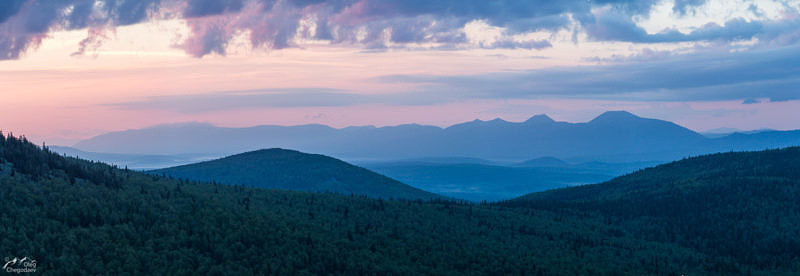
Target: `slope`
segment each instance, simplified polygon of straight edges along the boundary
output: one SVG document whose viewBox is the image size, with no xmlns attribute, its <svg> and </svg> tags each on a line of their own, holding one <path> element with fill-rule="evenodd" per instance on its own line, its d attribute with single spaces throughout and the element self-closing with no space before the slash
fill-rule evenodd
<svg viewBox="0 0 800 276">
<path fill-rule="evenodd" d="M 447 202 L 391 201 L 361 197 L 259 189 L 174 180 L 53 154 L 17 138 L 6 138 L 0 135 L 0 240 L 5 255 L 36 259 L 38 272 L 57 275 L 103 274 L 120 275 L 178 275 L 201 274 L 217 275 L 358 274 L 433 274 L 437 275 L 492 274 L 574 275 L 579 274 L 691 274 L 720 273 L 720 267 L 731 266 L 730 260 L 703 255 L 679 246 L 638 240 L 617 228 L 592 219 L 583 219 L 541 211 L 511 210 L 491 206 Z"/>
<path fill-rule="evenodd" d="M 691 158 L 643 170 L 599 184 L 536 193 L 502 203 L 503 206 L 521 206 L 544 210 L 554 210 L 604 217 L 607 223 L 622 227 L 636 236 L 647 240 L 680 244 L 711 255 L 725 256 L 761 269 L 790 270 L 798 271 L 800 267 L 796 261 L 800 256 L 800 187 L 800 147 L 754 152 L 724 153 Z"/>
<path fill-rule="evenodd" d="M 425 199 L 438 198 L 438 195 L 423 191 L 370 171 L 327 156 L 302 153 L 297 151 L 281 149 L 264 149 L 235 155 L 219 159 L 192 164 L 150 171 L 155 174 L 163 174 L 174 177 L 209 182 L 215 181 L 226 184 L 275 189 L 307 191 L 330 192 L 344 194 L 366 195 L 371 197 L 386 198 Z"/>
</svg>

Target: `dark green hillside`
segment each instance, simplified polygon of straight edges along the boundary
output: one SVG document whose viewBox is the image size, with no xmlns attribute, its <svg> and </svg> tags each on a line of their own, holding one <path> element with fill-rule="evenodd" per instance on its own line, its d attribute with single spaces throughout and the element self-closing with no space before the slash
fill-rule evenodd
<svg viewBox="0 0 800 276">
<path fill-rule="evenodd" d="M 754 152 L 716 154 L 687 159 L 639 171 L 604 183 L 531 194 L 502 204 L 506 206 L 522 206 L 602 218 L 610 225 L 620 226 L 637 237 L 653 241 L 679 244 L 710 255 L 725 256 L 761 269 L 800 272 L 800 147 Z"/>
<path fill-rule="evenodd" d="M 447 202 L 391 201 L 362 197 L 260 189 L 173 180 L 52 154 L 20 139 L 0 138 L 0 255 L 35 258 L 40 272 L 57 275 L 147 275 L 360 274 L 381 275 L 504 274 L 519 275 L 632 274 L 693 275 L 724 272 L 741 267 L 724 258 L 710 257 L 678 246 L 635 239 L 618 227 L 606 225 L 600 221 L 549 212 Z"/>
<path fill-rule="evenodd" d="M 239 154 L 215 160 L 168 168 L 151 171 L 151 173 L 207 182 L 218 182 L 226 184 L 275 189 L 303 191 L 330 192 L 348 195 L 351 194 L 382 198 L 423 199 L 441 198 L 438 195 L 420 190 L 366 169 L 349 164 L 343 161 L 322 155 L 304 153 L 292 150 L 278 149 L 266 149 Z"/>
</svg>

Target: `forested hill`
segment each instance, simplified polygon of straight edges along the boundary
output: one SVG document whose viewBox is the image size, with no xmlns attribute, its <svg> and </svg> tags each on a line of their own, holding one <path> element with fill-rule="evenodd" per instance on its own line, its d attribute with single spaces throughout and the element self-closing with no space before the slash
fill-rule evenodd
<svg viewBox="0 0 800 276">
<path fill-rule="evenodd" d="M 723 153 L 691 158 L 643 170 L 599 184 L 568 188 L 532 194 L 502 203 L 503 206 L 519 206 L 542 210 L 554 210 L 603 217 L 611 225 L 617 225 L 636 236 L 647 240 L 679 244 L 712 255 L 726 256 L 762 269 L 773 269 L 785 271 L 800 271 L 800 194 L 800 147 L 755 152 Z"/>
<path fill-rule="evenodd" d="M 423 274 L 444 275 L 485 274 L 572 275 L 581 274 L 682 275 L 743 273 L 752 269 L 723 257 L 711 256 L 671 244 L 644 241 L 634 238 L 620 227 L 606 224 L 601 220 L 539 210 L 449 202 L 397 201 L 351 196 L 272 190 L 182 181 L 115 168 L 104 164 L 60 156 L 16 138 L 0 136 L 0 248 L 5 257 L 27 257 L 37 261 L 39 273 L 58 275 L 154 275 L 353 274 Z"/>
<path fill-rule="evenodd" d="M 207 182 L 219 182 L 225 184 L 274 189 L 338 193 L 347 195 L 351 194 L 382 198 L 421 199 L 441 198 L 440 196 L 410 186 L 363 168 L 327 156 L 315 154 L 308 154 L 292 150 L 278 149 L 274 148 L 243 153 L 215 160 L 151 171 L 151 173 Z"/>
</svg>

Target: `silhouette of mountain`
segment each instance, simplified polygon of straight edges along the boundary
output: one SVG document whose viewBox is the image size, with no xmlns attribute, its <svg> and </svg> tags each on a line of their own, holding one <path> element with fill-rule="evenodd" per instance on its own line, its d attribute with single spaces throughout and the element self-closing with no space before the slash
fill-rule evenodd
<svg viewBox="0 0 800 276">
<path fill-rule="evenodd" d="M 329 192 L 344 194 L 366 195 L 371 197 L 384 198 L 425 199 L 441 198 L 440 196 L 417 189 L 387 177 L 333 158 L 322 155 L 302 153 L 294 150 L 276 149 L 264 149 L 235 155 L 219 159 L 186 165 L 150 171 L 150 173 L 207 182 L 217 182 L 233 185 L 244 185 L 250 187 L 302 191 Z"/>
<path fill-rule="evenodd" d="M 558 159 L 554 157 L 546 156 L 547 157 L 542 157 L 529 160 L 515 164 L 515 166 L 528 167 L 567 167 L 571 165 L 563 160 Z"/>
<path fill-rule="evenodd" d="M 762 143 L 762 137 L 768 137 L 770 132 L 751 134 L 758 138 L 727 137 L 711 139 L 671 122 L 642 118 L 625 111 L 608 111 L 585 123 L 556 122 L 544 115 L 536 115 L 523 122 L 510 122 L 499 119 L 487 121 L 476 120 L 443 128 L 413 124 L 385 127 L 350 127 L 338 129 L 320 125 L 285 126 L 261 126 L 245 128 L 232 128 L 216 127 L 206 124 L 186 124 L 161 126 L 103 134 L 77 143 L 75 147 L 84 151 L 137 154 L 166 154 L 204 153 L 227 155 L 264 148 L 280 147 L 319 153 L 347 160 L 391 160 L 454 156 L 516 162 L 547 156 L 577 162 L 594 161 L 617 162 L 661 160 L 673 160 L 692 155 L 734 150 L 752 150 L 767 147 L 799 145 L 800 135 L 777 135 L 768 143 Z"/>
<path fill-rule="evenodd" d="M 768 129 L 746 130 L 742 130 L 734 128 L 728 128 L 722 127 L 724 128 L 718 128 L 705 131 L 700 133 L 709 138 L 718 138 L 728 136 L 735 133 L 750 134 L 754 134 L 764 132 L 771 132 L 777 130 L 772 129 Z"/>
<path fill-rule="evenodd" d="M 637 237 L 648 240 L 675 243 L 707 254 L 726 257 L 758 268 L 781 269 L 796 267 L 795 262 L 800 256 L 800 203 L 797 199 L 800 194 L 800 146 L 785 149 L 754 152 L 721 153 L 686 159 L 639 171 L 599 184 L 568 188 L 532 194 L 502 203 L 502 205 L 580 213 L 602 217 L 610 224 L 621 226 Z"/>
<path fill-rule="evenodd" d="M 730 151 L 761 150 L 766 149 L 772 149 L 790 146 L 800 145 L 800 130 L 794 130 L 792 131 L 769 131 L 757 132 L 749 134 L 745 133 L 734 133 L 723 137 L 712 139 L 713 143 L 719 152 Z"/>
<path fill-rule="evenodd" d="M 544 114 L 538 114 L 540 115 L 535 115 L 530 118 L 523 123 L 530 125 L 537 124 L 551 124 L 556 122 L 548 116 Z"/>
<path fill-rule="evenodd" d="M 591 124 L 612 124 L 633 123 L 642 122 L 642 118 L 639 117 L 629 112 L 625 111 L 607 111 L 598 116 L 589 122 Z"/>
<path fill-rule="evenodd" d="M 498 207 L 493 205 L 446 201 L 398 200 L 371 199 L 366 197 L 273 190 L 171 179 L 63 156 L 14 137 L 5 138 L 0 133 L 0 226 L 3 250 L 38 260 L 37 270 L 54 275 L 174 275 L 296 275 L 406 275 L 507 275 L 567 275 L 600 274 L 666 275 L 682 273 L 690 275 L 772 274 L 797 271 L 776 258 L 771 268 L 761 269 L 673 244 L 640 239 L 600 219 L 580 214 Z M 782 241 L 798 236 L 788 233 L 774 243 L 777 248 L 786 247 Z M 279 151 L 279 155 L 290 158 L 298 153 Z"/>
</svg>

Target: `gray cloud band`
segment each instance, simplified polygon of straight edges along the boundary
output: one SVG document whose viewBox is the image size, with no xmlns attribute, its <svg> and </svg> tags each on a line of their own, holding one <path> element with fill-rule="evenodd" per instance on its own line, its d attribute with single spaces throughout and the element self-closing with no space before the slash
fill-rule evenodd
<svg viewBox="0 0 800 276">
<path fill-rule="evenodd" d="M 659 57 L 643 62 L 590 66 L 554 68 L 519 72 L 504 72 L 479 75 L 436 76 L 430 75 L 394 75 L 377 78 L 379 82 L 417 84 L 417 93 L 432 93 L 458 95 L 463 98 L 514 99 L 556 98 L 570 98 L 645 101 L 706 101 L 737 100 L 768 99 L 773 101 L 798 100 L 800 96 L 800 46 L 787 46 L 773 49 L 734 53 L 721 53 L 712 50 L 688 55 Z"/>
<path fill-rule="evenodd" d="M 349 106 L 363 104 L 425 105 L 443 102 L 447 101 L 437 96 L 423 95 L 416 93 L 366 94 L 358 94 L 340 90 L 321 88 L 287 88 L 285 89 L 263 89 L 236 91 L 229 91 L 195 94 L 160 96 L 149 97 L 139 101 L 115 103 L 104 105 L 112 108 L 124 110 L 166 110 L 183 113 L 198 113 L 222 111 L 250 109 L 306 107 L 322 107 Z"/>
<path fill-rule="evenodd" d="M 102 29 L 134 24 L 155 19 L 178 18 L 186 19 L 192 33 L 181 46 L 187 53 L 199 57 L 212 53 L 224 54 L 229 41 L 237 34 L 247 33 L 253 47 L 283 48 L 294 47 L 297 38 L 327 40 L 332 43 L 353 44 L 369 49 L 385 47 L 387 42 L 397 44 L 420 43 L 437 43 L 447 45 L 459 45 L 467 42 L 462 28 L 471 20 L 486 20 L 490 25 L 505 27 L 509 35 L 538 30 L 558 30 L 570 23 L 568 17 L 574 19 L 584 28 L 591 39 L 642 42 L 668 42 L 675 41 L 748 39 L 754 37 L 775 38 L 788 31 L 797 32 L 798 20 L 788 22 L 765 22 L 733 20 L 722 26 L 707 26 L 688 35 L 670 31 L 649 35 L 632 23 L 631 18 L 636 15 L 647 14 L 657 1 L 634 1 L 612 0 L 592 1 L 496 0 L 207 0 L 0 0 L 0 59 L 18 59 L 23 52 L 36 48 L 49 31 L 88 29 L 88 36 L 79 46 L 77 55 L 102 41 Z M 513 48 L 536 49 L 550 47 L 549 41 L 527 41 L 504 40 L 481 46 L 487 48 Z M 690 7 L 704 4 L 702 0 L 682 0 L 674 7 L 682 12 Z M 610 11 L 596 16 L 591 12 L 593 7 L 611 5 Z"/>
<path fill-rule="evenodd" d="M 700 53 L 686 56 L 668 57 L 647 62 L 581 67 L 570 67 L 514 72 L 505 72 L 477 75 L 436 76 L 432 75 L 395 75 L 379 77 L 371 81 L 410 84 L 416 88 L 402 93 L 376 94 L 358 94 L 340 90 L 319 88 L 268 89 L 151 97 L 138 101 L 109 104 L 112 108 L 142 110 L 167 110 L 185 113 L 196 113 L 231 110 L 269 108 L 346 106 L 366 104 L 407 105 L 430 105 L 470 99 L 531 99 L 554 98 L 598 99 L 624 101 L 721 101 L 738 100 L 745 104 L 759 103 L 763 99 L 775 101 L 800 100 L 800 45 L 769 50 L 728 54 Z"/>
</svg>

